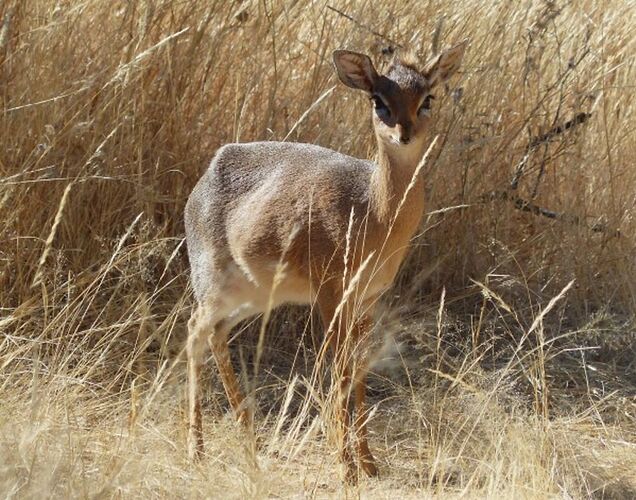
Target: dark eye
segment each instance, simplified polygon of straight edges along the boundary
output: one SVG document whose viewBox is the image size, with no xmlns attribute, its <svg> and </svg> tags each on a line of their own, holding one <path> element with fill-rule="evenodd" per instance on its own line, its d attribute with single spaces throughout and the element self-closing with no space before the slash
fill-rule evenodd
<svg viewBox="0 0 636 500">
<path fill-rule="evenodd" d="M 370 97 L 374 104 L 374 108 L 376 113 L 379 117 L 384 119 L 389 118 L 391 114 L 390 110 L 380 96 L 374 95 Z"/>
<path fill-rule="evenodd" d="M 432 100 L 436 98 L 435 97 L 434 95 L 427 95 L 423 101 L 419 109 L 418 110 L 418 115 L 422 116 L 423 115 L 428 115 L 430 112 L 432 105 Z"/>
</svg>

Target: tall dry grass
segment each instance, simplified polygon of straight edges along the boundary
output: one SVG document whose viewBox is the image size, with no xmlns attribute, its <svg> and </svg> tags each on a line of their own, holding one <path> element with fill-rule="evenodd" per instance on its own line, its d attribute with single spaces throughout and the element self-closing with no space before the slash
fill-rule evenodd
<svg viewBox="0 0 636 500">
<path fill-rule="evenodd" d="M 0 1 L 0 208 L 0 307 L 0 489 L 8 496 L 324 496 L 341 496 L 343 489 L 322 417 L 327 394 L 313 383 L 312 368 L 322 337 L 304 308 L 276 312 L 267 325 L 267 347 L 256 385 L 259 448 L 223 416 L 227 406 L 212 369 L 207 394 L 209 459 L 195 468 L 185 462 L 184 371 L 182 349 L 191 303 L 181 215 L 187 195 L 219 145 L 230 141 L 287 140 L 313 142 L 357 156 L 371 157 L 373 146 L 365 99 L 336 85 L 329 54 L 339 46 L 371 52 L 382 66 L 388 44 L 412 46 L 425 58 L 433 49 L 470 36 L 471 42 L 461 75 L 438 93 L 434 108 L 440 119 L 430 133 L 441 137 L 427 174 L 428 211 L 397 285 L 385 298 L 378 330 L 384 340 L 371 384 L 373 444 L 379 455 L 382 479 L 358 486 L 368 496 L 544 497 L 548 496 L 626 498 L 636 495 L 636 387 L 634 325 L 636 297 L 636 177 L 634 4 L 617 0 L 569 2 L 330 2 L 348 19 L 321 2 L 72 1 L 8 0 Z M 234 342 L 236 361 L 250 375 L 258 321 Z"/>
</svg>

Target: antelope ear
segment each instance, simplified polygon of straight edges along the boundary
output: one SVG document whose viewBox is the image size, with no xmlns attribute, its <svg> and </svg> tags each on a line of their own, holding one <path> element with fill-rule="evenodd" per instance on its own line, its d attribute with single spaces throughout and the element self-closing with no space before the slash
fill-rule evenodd
<svg viewBox="0 0 636 500">
<path fill-rule="evenodd" d="M 371 93 L 379 76 L 371 60 L 367 55 L 345 50 L 337 50 L 333 52 L 333 61 L 340 80 L 350 88 L 362 90 L 366 92 Z"/>
<path fill-rule="evenodd" d="M 433 87 L 449 79 L 460 67 L 469 40 L 467 38 L 458 44 L 448 49 L 443 51 L 434 58 L 427 66 L 423 74 L 427 79 L 432 88 Z"/>
</svg>

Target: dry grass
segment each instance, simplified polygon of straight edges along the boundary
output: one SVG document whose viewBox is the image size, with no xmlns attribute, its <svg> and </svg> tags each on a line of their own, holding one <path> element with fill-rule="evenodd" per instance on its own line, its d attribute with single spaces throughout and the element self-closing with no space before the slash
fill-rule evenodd
<svg viewBox="0 0 636 500">
<path fill-rule="evenodd" d="M 432 47 L 471 37 L 463 73 L 434 101 L 440 118 L 430 136 L 441 135 L 427 176 L 429 211 L 397 285 L 385 298 L 378 330 L 386 333 L 371 384 L 371 439 L 380 461 L 381 479 L 346 490 L 323 418 L 327 393 L 311 374 L 321 338 L 305 308 L 277 311 L 268 321 L 266 346 L 256 386 L 258 447 L 227 418 L 224 395 L 211 367 L 206 402 L 208 460 L 191 467 L 185 459 L 184 368 L 182 349 L 191 304 L 181 216 L 186 197 L 218 146 L 229 141 L 283 139 L 313 142 L 364 158 L 373 154 L 364 100 L 337 85 L 330 63 L 330 50 L 345 47 L 373 52 L 379 62 L 387 42 L 318 2 L 75 1 L 5 0 L 0 2 L 0 261 L 0 401 L 0 491 L 8 497 L 175 497 L 340 497 L 344 493 L 374 497 L 633 498 L 636 494 L 636 339 L 636 229 L 635 8 L 629 1 L 529 2 L 331 2 L 333 6 L 395 42 L 429 54 Z M 257 323 L 234 342 L 236 359 L 251 375 Z M 563 215 L 553 219 L 515 208 L 515 197 Z M 581 113 L 591 113 L 581 124 L 549 134 Z"/>
</svg>

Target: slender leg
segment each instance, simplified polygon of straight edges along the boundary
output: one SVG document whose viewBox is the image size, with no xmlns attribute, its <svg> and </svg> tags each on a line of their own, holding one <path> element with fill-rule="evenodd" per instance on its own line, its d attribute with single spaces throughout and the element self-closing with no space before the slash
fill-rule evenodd
<svg viewBox="0 0 636 500">
<path fill-rule="evenodd" d="M 349 446 L 349 431 L 351 424 L 351 417 L 349 407 L 349 393 L 351 386 L 351 378 L 349 364 L 343 349 L 336 353 L 335 374 L 339 379 L 339 384 L 337 396 L 337 419 L 339 427 L 339 432 L 341 460 L 345 465 L 347 469 L 346 478 L 349 483 L 357 483 L 357 470 L 355 462 Z"/>
<path fill-rule="evenodd" d="M 241 392 L 230 358 L 228 344 L 228 336 L 232 328 L 242 320 L 257 312 L 250 308 L 237 308 L 235 312 L 220 320 L 228 309 L 227 304 L 222 301 L 211 298 L 205 305 L 199 305 L 194 312 L 188 324 L 189 332 L 186 349 L 188 365 L 188 395 L 189 417 L 188 446 L 189 457 L 194 461 L 203 457 L 204 445 L 202 428 L 200 374 L 205 357 L 206 341 L 209 343 L 218 368 L 220 377 L 229 401 L 239 420 L 247 426 L 251 426 L 251 418 L 244 403 L 245 399 Z"/>
<path fill-rule="evenodd" d="M 228 336 L 232 327 L 239 322 L 236 320 L 226 320 L 217 324 L 213 335 L 210 339 L 210 344 L 215 361 L 227 396 L 231 406 L 238 420 L 248 427 L 252 423 L 248 409 L 245 404 L 245 399 L 241 390 L 233 367 L 231 361 L 228 344 Z"/>
<path fill-rule="evenodd" d="M 370 317 L 366 315 L 357 321 L 355 329 L 356 335 L 354 348 L 356 354 L 353 365 L 354 394 L 356 445 L 361 467 L 368 476 L 374 477 L 378 475 L 378 470 L 375 464 L 374 458 L 369 448 L 367 438 L 367 427 L 368 413 L 365 407 L 366 387 L 366 377 L 368 370 L 368 359 L 367 342 L 371 327 Z"/>
<path fill-rule="evenodd" d="M 348 351 L 346 344 L 347 327 L 344 314 L 335 323 L 332 331 L 326 331 L 327 339 L 333 351 L 335 360 L 335 371 L 334 378 L 339 380 L 337 399 L 336 418 L 338 426 L 338 435 L 341 459 L 347 469 L 346 476 L 347 483 L 357 483 L 357 471 L 354 460 L 349 447 L 349 441 L 350 415 L 348 402 L 351 379 Z M 318 303 L 325 331 L 332 322 L 338 302 L 338 294 L 324 293 L 319 299 Z"/>
<path fill-rule="evenodd" d="M 194 312 L 188 324 L 189 332 L 186 349 L 187 353 L 188 377 L 189 428 L 188 435 L 188 455 L 191 460 L 196 460 L 201 459 L 204 451 L 204 445 L 203 438 L 199 379 L 205 353 L 205 341 L 206 337 L 209 333 L 206 327 L 210 324 L 205 320 L 206 313 L 205 309 L 198 307 Z"/>
</svg>

